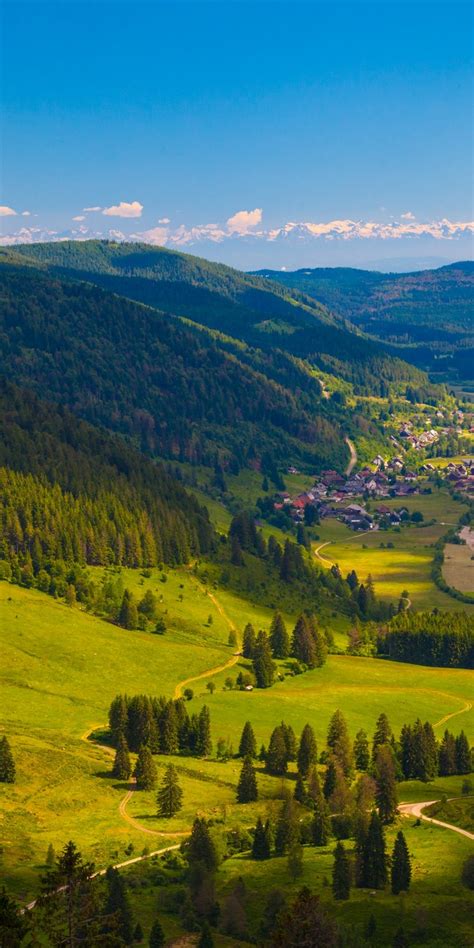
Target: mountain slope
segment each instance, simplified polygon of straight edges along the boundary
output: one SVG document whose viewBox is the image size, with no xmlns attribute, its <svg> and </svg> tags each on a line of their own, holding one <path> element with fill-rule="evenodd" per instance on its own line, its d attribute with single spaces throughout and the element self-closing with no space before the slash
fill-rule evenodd
<svg viewBox="0 0 474 948">
<path fill-rule="evenodd" d="M 360 394 L 384 394 L 389 383 L 423 385 L 426 380 L 383 345 L 360 334 L 343 319 L 310 296 L 279 286 L 273 282 L 194 257 L 154 247 L 91 241 L 81 243 L 66 242 L 17 246 L 15 252 L 37 262 L 57 274 L 79 277 L 169 313 L 186 316 L 200 323 L 246 341 L 249 345 L 268 351 L 281 349 L 321 370 L 336 374 L 352 383 Z"/>
<path fill-rule="evenodd" d="M 9 379 L 69 408 L 83 418 L 132 438 L 141 449 L 150 453 L 196 463 L 214 464 L 216 452 L 222 452 L 222 460 L 235 464 L 254 464 L 267 453 L 275 463 L 287 464 L 293 458 L 313 468 L 331 465 L 341 469 L 347 461 L 347 451 L 335 408 L 325 405 L 318 382 L 304 365 L 282 354 L 252 352 L 249 347 L 88 284 L 53 276 L 41 268 L 11 266 L 5 254 L 0 271 L 2 302 L 0 314 L 0 347 L 3 374 Z"/>
<path fill-rule="evenodd" d="M 436 356 L 449 356 L 457 364 L 457 352 L 462 356 L 466 349 L 474 344 L 474 261 L 464 261 L 437 269 L 403 274 L 389 274 L 346 268 L 306 268 L 292 272 L 261 270 L 258 274 L 288 288 L 292 288 L 316 298 L 327 306 L 341 318 L 346 318 L 363 330 L 384 340 L 407 347 L 400 352 L 409 360 L 433 368 Z"/>
</svg>

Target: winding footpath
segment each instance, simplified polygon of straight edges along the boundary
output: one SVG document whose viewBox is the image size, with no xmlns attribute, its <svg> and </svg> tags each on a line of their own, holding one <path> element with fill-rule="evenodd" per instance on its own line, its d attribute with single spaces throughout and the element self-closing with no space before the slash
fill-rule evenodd
<svg viewBox="0 0 474 948">
<path fill-rule="evenodd" d="M 346 436 L 344 440 L 348 447 L 350 452 L 350 459 L 345 472 L 346 477 L 349 477 L 357 463 L 358 459 L 357 452 L 355 447 L 351 440 Z"/>
<path fill-rule="evenodd" d="M 414 817 L 452 831 L 457 833 L 471 840 L 474 840 L 474 834 L 457 826 L 435 819 L 424 814 L 424 809 L 433 804 L 439 802 L 438 800 L 433 800 L 417 803 L 400 803 L 398 809 L 401 816 L 408 817 Z"/>
</svg>

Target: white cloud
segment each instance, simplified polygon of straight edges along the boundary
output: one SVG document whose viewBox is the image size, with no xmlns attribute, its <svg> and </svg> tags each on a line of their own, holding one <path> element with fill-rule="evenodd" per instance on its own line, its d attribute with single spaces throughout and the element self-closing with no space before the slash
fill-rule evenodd
<svg viewBox="0 0 474 948">
<path fill-rule="evenodd" d="M 86 220 L 85 215 L 79 215 L 72 218 L 72 220 L 76 222 L 80 222 Z"/>
<path fill-rule="evenodd" d="M 17 212 L 15 210 L 8 206 L 0 206 L 0 216 L 17 216 Z"/>
<path fill-rule="evenodd" d="M 28 210 L 26 210 L 22 212 L 22 216 L 27 217 L 31 216 L 31 212 Z"/>
<path fill-rule="evenodd" d="M 87 207 L 83 208 L 83 211 L 87 213 L 94 212 L 98 212 L 102 211 L 102 207 L 100 206 L 90 206 L 92 207 Z"/>
<path fill-rule="evenodd" d="M 163 218 L 158 220 L 158 224 L 165 225 L 171 224 L 170 223 L 170 219 L 166 217 Z"/>
<path fill-rule="evenodd" d="M 169 231 L 167 227 L 155 227 L 143 232 L 131 235 L 132 238 L 152 245 L 159 246 L 165 245 L 169 236 Z"/>
<path fill-rule="evenodd" d="M 228 232 L 231 234 L 235 234 L 244 235 L 252 231 L 262 220 L 262 208 L 256 208 L 252 211 L 248 211 L 244 210 L 237 212 L 226 221 Z"/>
<path fill-rule="evenodd" d="M 408 211 L 401 215 L 401 217 L 402 219 L 407 220 L 415 220 L 415 215 L 410 211 Z"/>
<path fill-rule="evenodd" d="M 118 205 L 114 205 L 103 209 L 102 213 L 107 216 L 114 216 L 126 218 L 137 218 L 141 216 L 143 210 L 143 206 L 139 201 L 125 202 L 121 201 Z"/>
</svg>

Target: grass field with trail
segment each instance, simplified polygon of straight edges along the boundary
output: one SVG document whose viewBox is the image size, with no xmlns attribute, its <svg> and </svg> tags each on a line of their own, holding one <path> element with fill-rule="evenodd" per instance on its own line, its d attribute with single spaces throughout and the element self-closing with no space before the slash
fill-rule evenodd
<svg viewBox="0 0 474 948">
<path fill-rule="evenodd" d="M 472 833 L 474 832 L 474 795 L 471 794 L 457 799 L 445 799 L 433 804 L 429 807 L 425 811 L 428 816 L 457 826 Z"/>
<path fill-rule="evenodd" d="M 401 525 L 399 533 L 395 530 L 355 533 L 337 520 L 324 520 L 317 528 L 320 539 L 313 545 L 316 551 L 329 540 L 329 544 L 320 549 L 318 558 L 329 567 L 333 562 L 338 564 L 345 577 L 350 570 L 355 569 L 360 581 L 365 581 L 370 573 L 374 581 L 376 593 L 380 597 L 397 605 L 403 591 L 407 590 L 413 606 L 419 610 L 425 609 L 430 610 L 436 606 L 450 610 L 459 609 L 461 604 L 437 588 L 432 579 L 431 572 L 435 544 L 447 531 L 448 527 L 455 526 L 466 508 L 442 489 L 431 494 L 417 495 L 407 498 L 384 499 L 383 504 L 393 509 L 407 508 L 410 514 L 415 511 L 423 513 L 425 522 L 435 519 L 435 523 L 419 526 L 412 524 Z M 474 606 L 463 604 L 462 608 L 474 613 Z M 371 500 L 368 507 L 373 510 L 379 503 Z M 394 545 L 387 550 L 387 543 Z"/>
<path fill-rule="evenodd" d="M 446 544 L 444 548 L 443 576 L 447 583 L 454 588 L 466 593 L 474 593 L 474 555 L 473 551 L 469 546 L 460 544 Z"/>
</svg>

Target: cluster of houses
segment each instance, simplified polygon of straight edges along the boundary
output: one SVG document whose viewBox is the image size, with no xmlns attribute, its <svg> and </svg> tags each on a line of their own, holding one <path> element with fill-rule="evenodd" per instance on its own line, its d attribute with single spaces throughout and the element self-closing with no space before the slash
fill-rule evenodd
<svg viewBox="0 0 474 948">
<path fill-rule="evenodd" d="M 474 494 L 474 458 L 461 463 L 457 463 L 451 462 L 445 467 L 444 472 L 446 478 L 457 490 L 471 494 Z"/>
<path fill-rule="evenodd" d="M 415 434 L 413 430 L 413 425 L 409 422 L 405 422 L 398 432 L 398 438 L 406 448 L 410 447 L 416 450 L 420 450 L 425 449 L 439 440 L 439 434 L 434 428 L 424 431 L 420 434 Z M 391 440 L 397 444 L 397 438 L 391 435 Z"/>
</svg>

